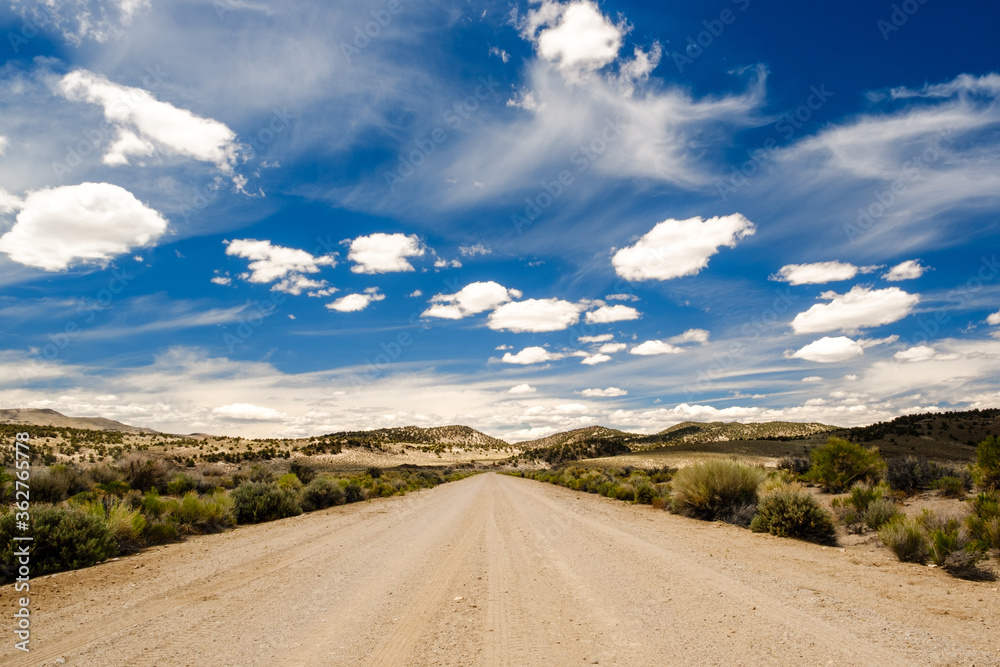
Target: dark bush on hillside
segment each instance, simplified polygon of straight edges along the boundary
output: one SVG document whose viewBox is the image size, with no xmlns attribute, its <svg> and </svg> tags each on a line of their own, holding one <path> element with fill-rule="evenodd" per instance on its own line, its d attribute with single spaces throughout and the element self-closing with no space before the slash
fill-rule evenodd
<svg viewBox="0 0 1000 667">
<path fill-rule="evenodd" d="M 35 505 L 32 511 L 32 521 L 31 572 L 33 576 L 90 566 L 115 556 L 118 550 L 114 537 L 101 519 L 78 508 L 65 508 L 42 505 Z M 15 515 L 11 513 L 0 517 L 0 570 L 9 578 L 14 572 L 16 560 L 13 555 L 14 545 L 13 537 L 22 533 L 15 531 Z"/>
<path fill-rule="evenodd" d="M 892 489 L 908 493 L 913 493 L 920 490 L 933 488 L 939 479 L 948 476 L 961 478 L 966 488 L 971 488 L 971 479 L 967 470 L 950 465 L 937 463 L 924 457 L 907 456 L 887 461 L 886 480 Z"/>
<path fill-rule="evenodd" d="M 302 490 L 301 499 L 302 506 L 305 511 L 314 511 L 345 503 L 346 497 L 344 490 L 337 481 L 328 477 L 316 477 Z"/>
<path fill-rule="evenodd" d="M 317 475 L 315 468 L 314 468 L 306 462 L 300 459 L 293 459 L 290 464 L 289 468 L 289 472 L 297 476 L 300 481 L 304 484 L 307 485 L 315 479 Z"/>
<path fill-rule="evenodd" d="M 806 492 L 790 489 L 775 491 L 764 496 L 759 500 L 756 514 L 750 524 L 750 529 L 755 532 L 767 532 L 780 537 L 789 537 L 827 544 L 835 542 L 836 531 L 832 517 L 828 511 L 821 507 L 814 497 Z"/>
<path fill-rule="evenodd" d="M 145 492 L 152 490 L 165 490 L 168 474 L 167 465 L 162 461 L 137 453 L 132 453 L 117 463 L 124 476 L 124 480 L 130 487 Z"/>
<path fill-rule="evenodd" d="M 345 483 L 342 480 L 341 485 L 345 495 L 345 503 L 350 503 L 359 502 L 366 499 L 363 487 L 361 487 L 356 480 L 352 479 Z"/>
<path fill-rule="evenodd" d="M 975 480 L 980 489 L 984 491 L 991 491 L 1000 490 L 1000 437 L 994 435 L 979 443 L 977 451 L 975 470 Z"/>
<path fill-rule="evenodd" d="M 259 523 L 299 515 L 302 511 L 294 492 L 286 489 L 282 489 L 273 484 L 258 482 L 245 482 L 232 492 L 232 497 L 234 504 L 234 512 L 239 523 Z"/>
<path fill-rule="evenodd" d="M 366 473 L 373 479 L 378 479 L 382 476 L 383 472 L 382 468 L 373 466 L 366 469 Z"/>
<path fill-rule="evenodd" d="M 858 481 L 874 482 L 880 479 L 885 469 L 885 464 L 876 448 L 868 449 L 858 444 L 839 438 L 831 437 L 827 443 L 811 452 L 812 466 L 804 478 L 819 485 L 827 492 L 840 492 Z"/>
<path fill-rule="evenodd" d="M 803 457 L 784 456 L 779 462 L 777 466 L 779 470 L 787 470 L 791 472 L 795 475 L 801 475 L 807 473 L 812 464 L 809 458 Z"/>
<path fill-rule="evenodd" d="M 33 501 L 49 503 L 59 503 L 68 498 L 70 494 L 71 482 L 69 476 L 58 470 L 54 466 L 47 468 L 38 468 L 34 470 L 30 480 L 30 490 Z M 58 468 L 65 469 L 65 465 Z"/>
<path fill-rule="evenodd" d="M 765 473 L 762 469 L 735 461 L 720 460 L 706 462 L 678 470 L 674 475 L 671 484 L 671 504 L 674 512 L 687 516 L 708 520 L 733 521 L 747 505 L 756 505 L 758 486 L 764 481 Z"/>
</svg>

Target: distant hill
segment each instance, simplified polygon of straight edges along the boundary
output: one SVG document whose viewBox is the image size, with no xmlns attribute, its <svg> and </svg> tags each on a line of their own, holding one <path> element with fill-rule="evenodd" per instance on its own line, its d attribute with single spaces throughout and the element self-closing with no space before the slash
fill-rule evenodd
<svg viewBox="0 0 1000 667">
<path fill-rule="evenodd" d="M 349 431 L 326 434 L 322 439 L 349 446 L 381 445 L 386 444 L 412 444 L 426 446 L 450 446 L 468 448 L 489 449 L 510 447 L 508 443 L 466 426 L 452 425 L 448 426 L 426 428 L 414 426 L 387 428 L 364 431 Z"/>
<path fill-rule="evenodd" d="M 518 443 L 518 448 L 527 448 L 522 453 L 512 457 L 511 461 L 544 461 L 550 464 L 555 464 L 583 459 L 613 456 L 630 453 L 632 451 L 626 443 L 635 439 L 639 435 L 599 426 L 593 426 L 560 433 L 537 440 Z"/>
<path fill-rule="evenodd" d="M 654 435 L 641 437 L 634 442 L 634 448 L 655 447 L 678 444 L 688 444 L 742 440 L 799 439 L 819 434 L 838 431 L 840 427 L 817 423 L 804 423 L 777 421 L 758 423 L 720 422 L 696 422 L 686 421 L 668 428 Z"/>
<path fill-rule="evenodd" d="M 884 456 L 918 455 L 933 458 L 956 460 L 971 460 L 975 455 L 976 444 L 992 435 L 1000 435 L 1000 409 L 977 410 L 930 413 L 902 416 L 887 422 L 880 422 L 869 426 L 841 429 L 831 434 L 861 443 L 867 446 L 877 446 Z"/>
<path fill-rule="evenodd" d="M 104 431 L 116 431 L 126 433 L 136 433 L 157 434 L 156 430 L 128 425 L 117 421 L 98 417 L 70 417 L 51 409 L 2 409 L 0 413 L 0 424 L 23 424 L 29 426 L 47 426 L 61 428 L 71 428 Z"/>
</svg>

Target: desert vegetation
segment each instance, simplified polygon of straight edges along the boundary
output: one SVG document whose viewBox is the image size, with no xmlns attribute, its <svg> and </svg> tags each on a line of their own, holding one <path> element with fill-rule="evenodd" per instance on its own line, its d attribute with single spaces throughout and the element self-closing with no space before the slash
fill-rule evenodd
<svg viewBox="0 0 1000 667">
<path fill-rule="evenodd" d="M 62 464 L 33 468 L 30 480 L 33 545 L 32 562 L 35 575 L 89 566 L 115 556 L 137 552 L 147 546 L 175 541 L 191 535 L 219 532 L 240 524 L 269 521 L 343 504 L 407 493 L 462 478 L 473 472 L 427 468 L 373 469 L 352 473 L 321 473 L 299 457 L 282 474 L 261 465 L 231 471 L 217 464 L 199 469 L 177 468 L 164 460 L 132 451 L 116 462 L 81 466 Z M 0 494 L 5 505 L 0 513 L 0 577 L 9 578 L 16 523 L 8 504 L 12 494 L 12 475 L 0 471 Z"/>
</svg>

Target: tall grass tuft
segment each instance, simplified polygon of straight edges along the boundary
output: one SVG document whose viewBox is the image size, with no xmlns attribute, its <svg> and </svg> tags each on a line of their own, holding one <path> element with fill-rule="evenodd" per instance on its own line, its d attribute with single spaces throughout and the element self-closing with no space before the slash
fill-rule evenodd
<svg viewBox="0 0 1000 667">
<path fill-rule="evenodd" d="M 757 504 L 757 489 L 767 476 L 761 468 L 731 460 L 715 460 L 701 463 L 676 471 L 671 482 L 671 504 L 674 512 L 687 516 L 708 520 L 734 521 L 746 516 L 745 507 Z"/>
</svg>

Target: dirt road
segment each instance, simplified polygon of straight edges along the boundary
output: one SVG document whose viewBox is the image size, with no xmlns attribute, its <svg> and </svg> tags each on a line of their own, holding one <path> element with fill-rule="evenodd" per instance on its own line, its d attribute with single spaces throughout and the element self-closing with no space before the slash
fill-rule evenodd
<svg viewBox="0 0 1000 667">
<path fill-rule="evenodd" d="M 800 664 L 827 665 L 1000 664 L 1000 598 L 995 583 L 962 582 L 921 566 L 899 564 L 876 547 L 828 548 L 753 533 L 732 526 L 699 522 L 531 481 L 488 474 L 406 496 L 338 508 L 171 545 L 88 569 L 33 582 L 33 650 L 28 658 L 17 657 L 9 631 L 0 647 L 1 664 L 138 665 L 489 665 Z M 13 591 L 3 588 L 7 619 Z"/>
</svg>

